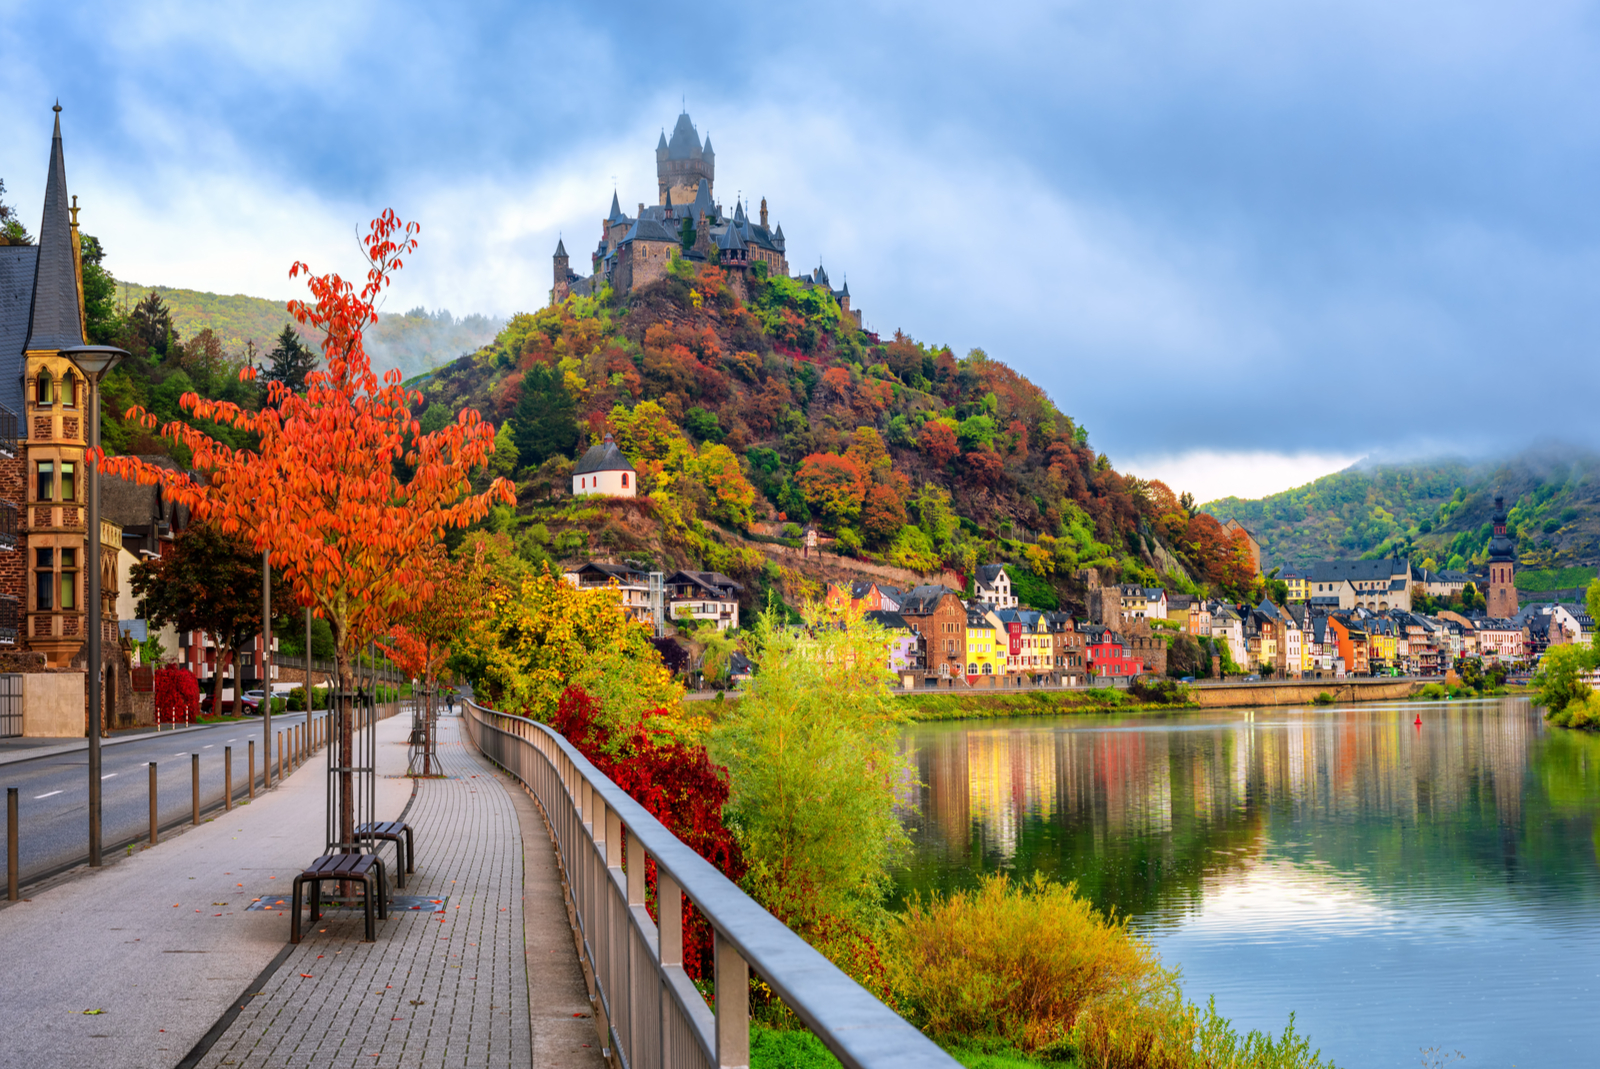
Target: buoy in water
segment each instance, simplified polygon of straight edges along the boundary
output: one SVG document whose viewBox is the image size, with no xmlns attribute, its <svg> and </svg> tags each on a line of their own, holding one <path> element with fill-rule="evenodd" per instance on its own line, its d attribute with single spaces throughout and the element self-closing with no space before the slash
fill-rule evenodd
<svg viewBox="0 0 1600 1069">
<path fill-rule="evenodd" d="M 1418 727 L 1422 726 L 1422 721 L 1419 713 L 1414 722 L 1414 726 Z"/>
</svg>

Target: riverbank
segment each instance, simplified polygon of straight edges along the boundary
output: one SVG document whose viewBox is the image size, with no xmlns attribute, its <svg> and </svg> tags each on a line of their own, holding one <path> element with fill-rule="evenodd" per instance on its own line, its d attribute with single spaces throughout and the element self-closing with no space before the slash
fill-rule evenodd
<svg viewBox="0 0 1600 1069">
<path fill-rule="evenodd" d="M 1142 702 L 1125 691 L 1108 688 L 1093 688 L 1082 690 L 978 691 L 923 693 L 903 695 L 899 700 L 912 707 L 911 718 L 919 722 L 926 722 L 1116 712 L 1147 712 L 1197 709 L 1200 705 L 1191 701 L 1156 703 Z"/>
</svg>

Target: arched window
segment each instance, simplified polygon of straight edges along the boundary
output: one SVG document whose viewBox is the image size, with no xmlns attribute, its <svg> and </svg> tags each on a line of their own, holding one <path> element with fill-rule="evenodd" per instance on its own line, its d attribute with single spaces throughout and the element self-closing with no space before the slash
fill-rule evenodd
<svg viewBox="0 0 1600 1069">
<path fill-rule="evenodd" d="M 974 663 L 968 665 L 967 674 L 972 675 L 978 674 L 978 666 Z"/>
<path fill-rule="evenodd" d="M 993 666 L 988 663 L 982 665 L 982 674 L 987 675 L 993 675 Z"/>
<path fill-rule="evenodd" d="M 53 383 L 48 369 L 41 368 L 37 381 L 36 404 L 41 407 L 50 406 L 54 400 L 52 391 Z"/>
<path fill-rule="evenodd" d="M 78 378 L 69 370 L 62 381 L 61 402 L 64 407 L 75 407 Z"/>
</svg>

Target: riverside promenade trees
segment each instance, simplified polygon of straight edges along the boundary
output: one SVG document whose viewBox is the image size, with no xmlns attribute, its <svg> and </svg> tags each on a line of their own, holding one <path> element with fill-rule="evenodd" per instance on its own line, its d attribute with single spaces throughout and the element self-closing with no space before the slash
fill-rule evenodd
<svg viewBox="0 0 1600 1069">
<path fill-rule="evenodd" d="M 100 459 L 104 470 L 145 483 L 157 483 L 196 515 L 268 553 L 273 567 L 282 571 L 298 602 L 330 623 L 340 686 L 353 686 L 352 662 L 363 644 L 388 630 L 406 605 L 429 598 L 436 580 L 429 551 L 447 526 L 465 526 L 486 516 L 492 503 L 515 501 L 510 482 L 497 478 L 482 492 L 474 493 L 469 479 L 494 450 L 494 429 L 469 410 L 439 430 L 424 434 L 414 413 L 422 411 L 422 394 L 404 387 L 398 370 L 377 376 L 363 347 L 363 331 L 378 320 L 375 303 L 417 244 L 418 227 L 387 210 L 373 220 L 363 243 L 369 270 L 361 289 L 334 273 L 316 275 L 301 261 L 290 267 L 290 278 L 305 276 L 313 301 L 289 301 L 288 310 L 298 322 L 320 332 L 324 365 L 306 376 L 304 393 L 294 393 L 281 382 L 268 383 L 266 403 L 258 410 L 186 393 L 180 404 L 194 422 L 207 420 L 251 434 L 255 447 L 234 449 L 189 422 L 175 420 L 160 427 L 161 435 L 189 450 L 204 483 L 126 456 Z M 154 430 L 157 417 L 137 407 L 127 416 Z M 343 718 L 337 742 L 347 755 L 351 742 L 349 718 Z M 342 841 L 350 841 L 352 813 L 348 807 L 340 814 Z M 396 476 L 397 461 L 412 473 L 405 481 Z"/>
</svg>

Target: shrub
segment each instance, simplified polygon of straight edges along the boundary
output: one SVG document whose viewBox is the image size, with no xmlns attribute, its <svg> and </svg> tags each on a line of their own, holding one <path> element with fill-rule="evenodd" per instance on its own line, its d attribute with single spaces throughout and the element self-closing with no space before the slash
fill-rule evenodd
<svg viewBox="0 0 1600 1069">
<path fill-rule="evenodd" d="M 905 1007 L 928 1034 L 941 1041 L 988 1034 L 1029 1052 L 1044 1052 L 1069 1043 L 1075 1029 L 1096 1014 L 1124 1026 L 1130 1021 L 1129 1008 L 1176 989 L 1176 975 L 1162 968 L 1154 951 L 1127 931 L 1127 920 L 1102 915 L 1069 884 L 1063 885 L 1036 874 L 1025 883 L 1014 883 L 1003 875 L 986 876 L 977 889 L 930 900 L 913 899 L 888 936 L 892 979 Z"/>
<path fill-rule="evenodd" d="M 192 722 L 199 714 L 199 701 L 198 684 L 194 676 L 186 669 L 175 666 L 166 666 L 156 670 L 154 674 L 154 701 L 155 713 L 158 723 Z"/>
<path fill-rule="evenodd" d="M 1319 706 L 1327 706 L 1335 703 L 1336 699 L 1331 693 L 1325 691 L 1319 692 L 1313 700 L 1313 704 Z"/>
</svg>

